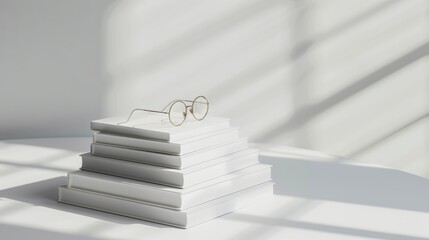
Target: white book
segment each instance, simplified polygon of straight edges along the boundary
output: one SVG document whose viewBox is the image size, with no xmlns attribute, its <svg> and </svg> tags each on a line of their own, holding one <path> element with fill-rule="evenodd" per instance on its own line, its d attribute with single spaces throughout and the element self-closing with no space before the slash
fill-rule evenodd
<svg viewBox="0 0 429 240">
<path fill-rule="evenodd" d="M 208 180 L 236 171 L 259 163 L 258 150 L 254 149 L 246 149 L 235 153 L 226 155 L 183 169 L 175 169 L 126 161 L 102 157 L 95 156 L 87 153 L 82 155 L 82 165 L 81 169 L 133 179 L 155 183 L 180 188 L 184 188 L 199 184 Z"/>
<path fill-rule="evenodd" d="M 132 200 L 115 196 L 77 189 L 69 188 L 64 186 L 59 188 L 59 192 L 58 201 L 60 202 L 88 208 L 125 216 L 173 226 L 183 228 L 188 228 L 202 223 L 225 214 L 232 212 L 271 196 L 273 191 L 273 184 L 268 182 L 222 197 L 188 209 L 179 211 L 152 205 L 144 202 Z"/>
<path fill-rule="evenodd" d="M 94 143 L 98 143 L 122 146 L 132 148 L 149 151 L 178 155 L 182 155 L 196 151 L 228 141 L 238 139 L 238 128 L 227 128 L 221 130 L 212 132 L 189 138 L 179 140 L 172 142 L 168 142 L 150 139 L 145 139 L 98 132 L 93 134 Z"/>
<path fill-rule="evenodd" d="M 146 202 L 168 208 L 179 210 L 183 210 L 203 203 L 223 196 L 261 184 L 265 182 L 271 181 L 271 165 L 257 164 L 202 183 L 185 189 L 181 189 L 134 180 L 86 171 L 76 171 L 68 173 L 68 188 L 75 188 L 112 195 L 134 200 Z"/>
<path fill-rule="evenodd" d="M 133 117 L 128 123 L 122 123 L 127 120 L 127 116 L 116 117 L 97 120 L 91 122 L 91 129 L 95 131 L 138 137 L 142 138 L 157 139 L 167 141 L 174 141 L 224 129 L 229 127 L 229 119 L 213 117 L 207 117 L 200 122 L 189 116 L 181 126 L 175 126 L 170 123 L 168 119 L 168 115 L 160 114 L 148 114 L 150 113 Z"/>
<path fill-rule="evenodd" d="M 91 154 L 98 156 L 102 156 L 112 158 L 148 164 L 173 168 L 181 169 L 207 161 L 219 157 L 239 151 L 248 148 L 247 139 L 245 138 L 241 138 L 230 141 L 226 141 L 221 144 L 183 155 L 171 155 L 160 153 L 139 150 L 111 145 L 96 143 L 91 144 Z"/>
</svg>

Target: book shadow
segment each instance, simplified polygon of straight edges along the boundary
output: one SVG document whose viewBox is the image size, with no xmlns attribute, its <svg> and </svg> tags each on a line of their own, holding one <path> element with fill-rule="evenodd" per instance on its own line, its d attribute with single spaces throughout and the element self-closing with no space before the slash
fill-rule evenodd
<svg viewBox="0 0 429 240">
<path fill-rule="evenodd" d="M 66 185 L 67 177 L 57 177 L 49 179 L 2 190 L 0 192 L 0 198 L 6 198 L 30 204 L 36 206 L 40 206 L 85 216 L 119 224 L 142 224 L 158 228 L 166 228 L 167 226 L 142 220 L 113 214 L 81 207 L 71 205 L 58 202 L 58 187 L 61 186 Z M 5 211 L 9 209 L 0 210 L 0 215 Z"/>
<path fill-rule="evenodd" d="M 337 160 L 333 159 L 329 161 L 324 160 L 312 159 L 307 160 L 301 157 L 281 157 L 261 156 L 261 162 L 273 165 L 272 170 L 272 177 L 275 184 L 274 193 L 280 195 L 286 195 L 300 197 L 310 199 L 334 201 L 383 207 L 423 212 L 429 212 L 429 179 L 411 174 L 400 170 L 383 167 L 367 165 L 346 163 L 341 159 Z"/>
</svg>

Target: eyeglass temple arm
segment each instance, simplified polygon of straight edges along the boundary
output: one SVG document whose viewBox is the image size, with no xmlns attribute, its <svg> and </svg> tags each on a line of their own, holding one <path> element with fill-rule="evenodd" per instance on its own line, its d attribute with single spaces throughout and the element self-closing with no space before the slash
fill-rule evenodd
<svg viewBox="0 0 429 240">
<path fill-rule="evenodd" d="M 129 122 L 129 121 L 134 113 L 134 112 L 139 111 L 144 111 L 148 112 L 161 113 L 168 114 L 168 112 L 164 112 L 163 110 L 165 109 L 161 110 L 163 111 L 159 111 L 146 109 L 135 108 L 137 109 L 133 109 L 132 111 L 125 122 L 121 122 L 116 124 L 118 125 L 123 124 Z"/>
<path fill-rule="evenodd" d="M 195 102 L 195 100 L 182 100 L 180 101 L 189 102 Z M 196 103 L 210 104 L 208 103 L 210 102 L 202 102 L 198 101 Z"/>
<path fill-rule="evenodd" d="M 165 109 L 175 102 L 178 101 L 191 102 L 195 102 L 195 100 L 187 100 L 177 99 L 172 101 L 163 108 L 162 111 L 165 111 Z M 196 102 L 199 103 L 209 104 L 208 102 Z"/>
<path fill-rule="evenodd" d="M 177 101 L 189 102 L 193 102 L 196 100 L 185 100 L 177 99 L 172 101 L 164 107 L 161 111 L 164 113 L 165 110 L 172 104 Z M 208 105 L 210 103 L 206 102 L 196 102 L 199 103 L 203 103 Z"/>
</svg>

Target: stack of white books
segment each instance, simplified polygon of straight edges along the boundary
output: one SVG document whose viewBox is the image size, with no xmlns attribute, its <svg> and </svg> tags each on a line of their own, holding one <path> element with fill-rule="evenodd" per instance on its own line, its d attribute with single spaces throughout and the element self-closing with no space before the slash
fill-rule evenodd
<svg viewBox="0 0 429 240">
<path fill-rule="evenodd" d="M 59 188 L 59 201 L 65 203 L 145 220 L 183 228 L 187 228 L 236 210 L 272 195 L 273 187 L 271 180 L 271 166 L 258 162 L 258 150 L 247 147 L 247 139 L 239 137 L 237 128 L 231 127 L 228 119 L 208 117 L 200 122 L 189 118 L 180 126 L 174 126 L 160 116 L 151 115 L 123 124 L 118 124 L 125 121 L 126 117 L 110 118 L 91 122 L 91 128 L 94 132 L 91 152 L 82 155 L 82 169 L 68 173 L 68 184 Z"/>
</svg>

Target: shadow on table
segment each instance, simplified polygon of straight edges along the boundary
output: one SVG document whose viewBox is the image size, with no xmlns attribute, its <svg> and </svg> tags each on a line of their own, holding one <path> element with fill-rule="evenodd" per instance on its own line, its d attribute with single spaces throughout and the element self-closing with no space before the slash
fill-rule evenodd
<svg viewBox="0 0 429 240">
<path fill-rule="evenodd" d="M 58 196 L 58 187 L 66 184 L 66 177 L 57 177 L 55 178 L 49 179 L 37 182 L 19 186 L 3 190 L 0 191 L 0 198 L 6 198 L 35 205 L 68 212 L 99 219 L 120 224 L 137 224 L 135 223 L 143 224 L 159 228 L 164 228 L 165 226 L 159 224 L 147 222 L 142 220 L 135 219 L 89 209 L 70 205 L 57 202 Z M 0 215 L 15 211 L 13 209 L 6 209 L 0 209 Z"/>
<path fill-rule="evenodd" d="M 273 165 L 272 176 L 275 183 L 274 193 L 278 195 L 291 196 L 301 198 L 294 203 L 289 202 L 281 209 L 277 209 L 275 215 L 280 217 L 252 215 L 238 212 L 224 218 L 228 220 L 255 223 L 252 227 L 235 235 L 228 239 L 264 239 L 277 228 L 296 228 L 313 232 L 323 232 L 363 238 L 394 240 L 408 239 L 413 240 L 427 240 L 428 238 L 407 233 L 403 234 L 399 232 L 374 229 L 357 228 L 350 226 L 333 225 L 302 220 L 299 217 L 316 207 L 324 200 L 389 208 L 422 212 L 429 212 L 429 180 L 398 170 L 380 167 L 359 165 L 346 163 L 343 158 L 320 156 L 313 156 L 285 153 L 278 156 L 260 156 L 261 162 Z"/>
<path fill-rule="evenodd" d="M 20 139 L 3 140 L 2 142 L 4 146 L 11 145 L 27 145 L 33 147 L 39 147 L 53 149 L 59 149 L 67 151 L 84 153 L 90 150 L 90 145 L 93 139 L 89 137 L 80 137 L 78 138 L 61 138 L 61 140 L 58 138 L 46 138 L 32 139 L 31 141 Z"/>
<path fill-rule="evenodd" d="M 425 212 L 429 212 L 429 180 L 422 177 L 417 176 L 398 170 L 388 168 L 372 166 L 356 165 L 331 161 L 326 161 L 308 160 L 289 157 L 281 157 L 261 156 L 261 162 L 273 165 L 272 175 L 275 183 L 275 194 L 295 196 L 304 198 L 326 200 L 368 205 Z"/>
<path fill-rule="evenodd" d="M 0 224 L 0 232 L 3 239 L 34 239 L 36 236 L 36 239 L 51 240 L 73 240 L 77 239 L 82 240 L 97 240 L 99 239 L 87 236 L 76 234 L 72 234 L 53 232 L 40 229 L 31 228 L 27 227 L 4 224 Z"/>
<path fill-rule="evenodd" d="M 425 237 L 414 236 L 402 234 L 385 232 L 366 229 L 362 229 L 342 226 L 331 225 L 320 223 L 314 223 L 302 221 L 278 218 L 265 217 L 245 214 L 235 213 L 234 215 L 230 215 L 229 218 L 230 220 L 251 222 L 256 223 L 263 225 L 269 225 L 275 227 L 279 227 L 298 228 L 313 231 L 328 232 L 365 238 L 377 239 L 394 240 L 429 240 Z M 264 239 L 259 230 L 255 228 L 248 231 L 243 231 L 240 235 L 230 239 Z"/>
</svg>

